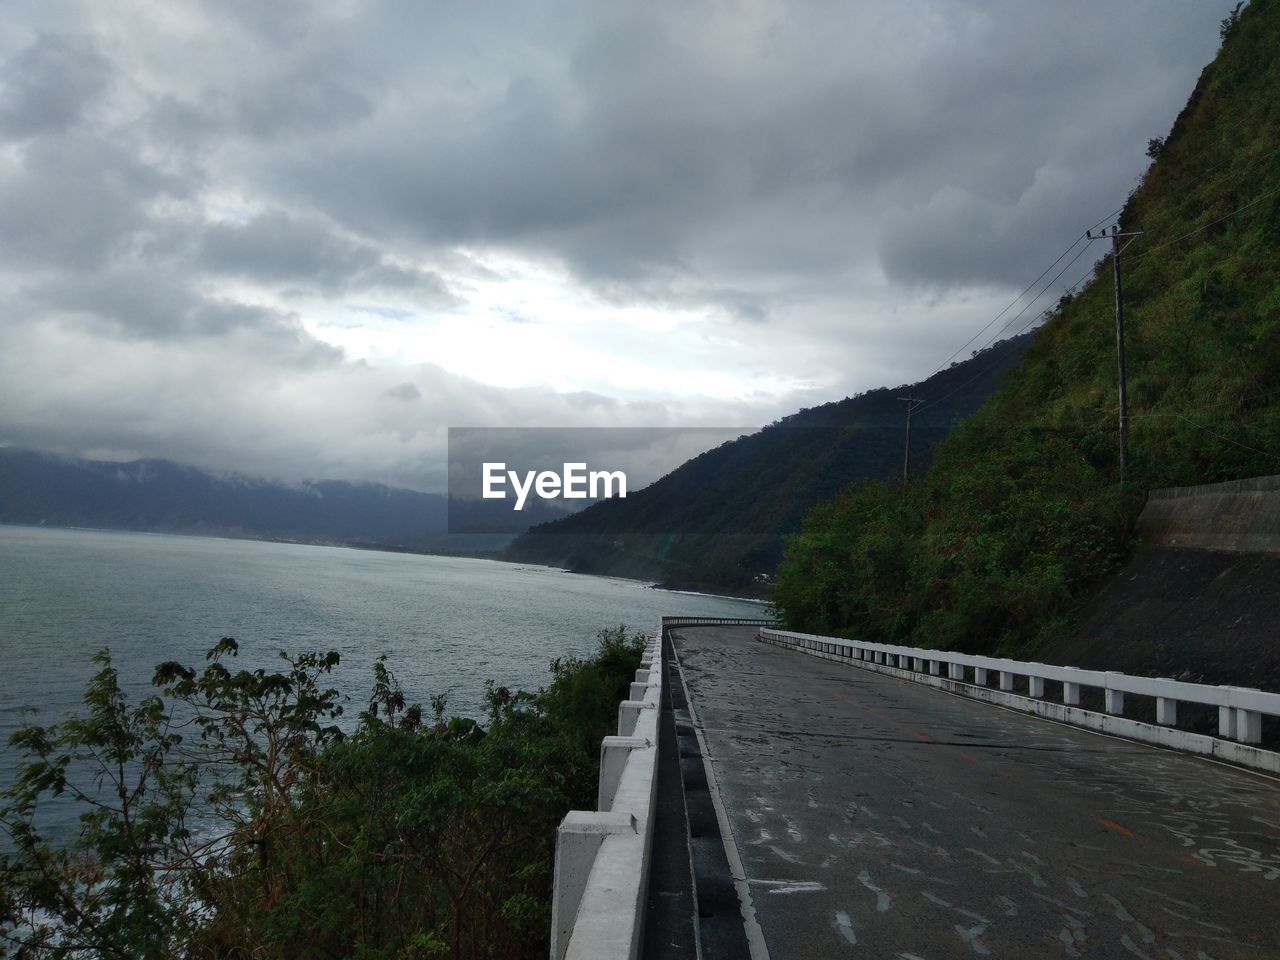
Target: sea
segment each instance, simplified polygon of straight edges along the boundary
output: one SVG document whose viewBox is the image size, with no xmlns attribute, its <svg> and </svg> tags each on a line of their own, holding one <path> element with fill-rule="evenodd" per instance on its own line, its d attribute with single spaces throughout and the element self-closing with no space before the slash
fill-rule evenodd
<svg viewBox="0 0 1280 960">
<path fill-rule="evenodd" d="M 0 787 L 11 781 L 20 758 L 8 744 L 9 735 L 25 722 L 53 723 L 79 708 L 96 652 L 106 650 L 131 696 L 147 695 L 155 664 L 172 660 L 198 667 L 219 638 L 234 637 L 240 645 L 239 664 L 250 667 L 279 665 L 279 652 L 337 651 L 341 658 L 332 683 L 349 698 L 347 724 L 367 705 L 375 658 L 385 655 L 410 704 L 445 694 L 449 713 L 481 718 L 486 680 L 514 689 L 534 690 L 547 682 L 552 658 L 591 655 L 600 629 L 619 626 L 652 634 L 660 615 L 760 617 L 764 605 L 745 600 L 659 590 L 637 581 L 572 574 L 556 569 L 478 559 L 393 553 L 324 546 L 141 533 L 0 525 Z"/>
</svg>

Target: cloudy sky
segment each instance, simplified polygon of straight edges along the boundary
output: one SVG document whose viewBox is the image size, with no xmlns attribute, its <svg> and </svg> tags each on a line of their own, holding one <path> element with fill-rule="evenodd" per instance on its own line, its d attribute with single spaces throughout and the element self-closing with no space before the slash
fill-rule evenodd
<svg viewBox="0 0 1280 960">
<path fill-rule="evenodd" d="M 994 316 L 1081 231 L 1119 206 L 1146 165 L 1146 140 L 1166 133 L 1214 49 L 1230 0 L 999 0 L 443 3 L 414 0 L 8 0 L 0 39 L 0 442 L 103 457 L 153 456 L 286 479 L 334 477 L 438 488 L 447 426 L 667 426 L 759 424 L 817 402 L 926 376 Z"/>
</svg>

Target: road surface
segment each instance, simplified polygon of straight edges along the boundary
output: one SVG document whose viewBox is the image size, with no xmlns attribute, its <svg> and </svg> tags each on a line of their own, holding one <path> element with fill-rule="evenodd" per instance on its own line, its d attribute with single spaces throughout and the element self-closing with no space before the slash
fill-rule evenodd
<svg viewBox="0 0 1280 960">
<path fill-rule="evenodd" d="M 856 668 L 755 642 L 754 628 L 692 627 L 673 630 L 676 654 L 765 944 L 771 959 L 849 957 L 933 960 L 972 956 L 1003 958 L 1149 958 L 1153 960 L 1280 958 L 1280 782 L 1210 761 L 1086 732 Z"/>
</svg>

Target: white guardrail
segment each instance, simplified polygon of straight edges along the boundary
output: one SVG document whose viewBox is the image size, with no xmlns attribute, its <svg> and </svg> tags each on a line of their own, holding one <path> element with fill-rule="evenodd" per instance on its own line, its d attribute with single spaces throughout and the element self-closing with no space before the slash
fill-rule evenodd
<svg viewBox="0 0 1280 960">
<path fill-rule="evenodd" d="M 1280 774 L 1280 753 L 1260 749 L 1262 716 L 1280 716 L 1280 694 L 1242 687 L 1209 685 L 935 650 L 865 642 L 765 628 L 758 634 L 761 641 L 939 687 L 948 691 L 1099 731 L 1208 755 L 1258 769 Z M 1218 707 L 1218 737 L 1195 733 L 1175 727 L 1179 703 Z M 1126 694 L 1155 698 L 1156 724 L 1151 724 L 1123 717 Z M 1081 689 L 1089 686 L 1103 691 L 1104 714 L 1080 708 Z M 1062 683 L 1061 704 L 1045 700 L 1045 681 Z M 995 678 L 998 689 L 987 686 Z"/>
<path fill-rule="evenodd" d="M 682 626 L 709 625 L 772 626 L 772 620 L 695 617 L 662 617 L 655 637 L 648 641 L 628 697 L 618 706 L 618 734 L 602 740 L 597 811 L 569 811 L 557 830 L 552 903 L 551 960 L 636 960 L 641 948 L 648 884 L 653 819 L 657 794 L 658 734 L 665 660 L 663 641 L 665 629 Z"/>
</svg>

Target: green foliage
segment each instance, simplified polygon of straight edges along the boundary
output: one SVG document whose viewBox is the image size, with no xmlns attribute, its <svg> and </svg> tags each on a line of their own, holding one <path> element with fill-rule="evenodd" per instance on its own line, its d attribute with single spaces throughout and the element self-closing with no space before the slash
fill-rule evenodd
<svg viewBox="0 0 1280 960">
<path fill-rule="evenodd" d="M 445 700 L 433 697 L 431 720 L 409 703 L 383 658 L 375 662 L 371 700 L 350 737 L 333 725 L 341 710 L 338 694 L 323 683 L 338 661 L 336 653 L 285 658 L 281 671 L 230 670 L 236 641 L 223 639 L 200 671 L 174 663 L 161 664 L 153 680 L 163 693 L 130 705 L 106 651 L 96 657 L 100 670 L 86 689 L 84 714 L 54 726 L 27 725 L 10 739 L 27 757 L 0 808 L 0 822 L 12 843 L 0 862 L 0 956 L 96 958 L 361 958 L 367 960 L 546 956 L 555 827 L 567 811 L 594 799 L 599 747 L 638 664 L 644 641 L 620 628 L 601 632 L 597 657 L 555 661 L 551 684 L 535 694 L 488 686 L 488 724 L 446 715 Z M 80 834 L 68 845 L 58 846 L 37 825 L 41 800 L 70 795 L 82 809 Z"/>
<path fill-rule="evenodd" d="M 1220 39 L 1224 42 L 1230 37 L 1239 21 L 1240 12 L 1244 4 L 1244 0 L 1240 0 L 1229 14 L 1220 23 Z"/>
<path fill-rule="evenodd" d="M 1017 366 L 982 408 L 939 443 L 930 472 L 905 493 L 876 486 L 855 490 L 812 510 L 787 546 L 772 599 L 788 624 L 800 629 L 935 646 L 1027 654 L 1064 627 L 1090 589 L 1127 556 L 1134 521 L 1150 488 L 1221 481 L 1280 471 L 1280 196 L 1280 99 L 1280 3 L 1237 8 L 1224 23 L 1224 44 L 1167 137 L 1152 141 L 1156 160 L 1120 215 L 1122 230 L 1143 229 L 1146 233 L 1124 256 L 1131 465 L 1122 487 L 1118 476 L 1114 302 L 1111 264 L 1106 257 L 1079 295 L 1063 298 Z"/>
</svg>

